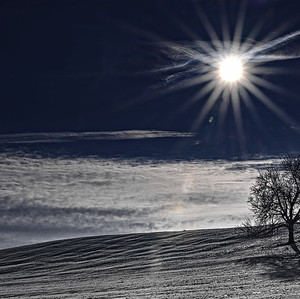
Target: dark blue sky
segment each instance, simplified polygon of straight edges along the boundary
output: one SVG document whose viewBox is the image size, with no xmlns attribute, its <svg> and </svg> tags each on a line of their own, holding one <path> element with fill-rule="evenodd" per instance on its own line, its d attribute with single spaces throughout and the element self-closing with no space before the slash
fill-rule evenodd
<svg viewBox="0 0 300 299">
<path fill-rule="evenodd" d="M 99 233 L 105 234 L 157 230 L 228 226 L 236 225 L 248 212 L 246 202 L 248 189 L 258 170 L 272 163 L 274 156 L 291 152 L 300 152 L 300 79 L 300 17 L 300 0 L 71 0 L 1 0 L 0 5 L 0 173 L 1 183 L 0 207 L 5 216 L 0 227 L 1 248 L 56 238 Z M 233 35 L 241 4 L 247 4 L 241 39 L 245 41 L 250 32 L 257 31 L 253 44 L 266 45 L 267 41 L 295 32 L 299 33 L 273 50 L 260 55 L 292 55 L 293 59 L 266 62 L 260 66 L 269 67 L 256 76 L 257 90 L 265 95 L 265 103 L 253 95 L 228 102 L 228 110 L 223 122 L 221 113 L 225 100 L 219 96 L 199 126 L 194 126 L 195 121 L 206 110 L 210 93 L 186 106 L 195 93 L 205 89 L 204 83 L 166 93 L 171 88 L 194 76 L 201 79 L 202 68 L 207 66 L 198 59 L 184 60 L 181 51 L 171 51 L 166 42 L 189 47 L 197 40 L 211 44 L 211 39 L 204 25 L 207 18 L 220 38 L 223 29 L 222 18 L 227 17 L 231 35 Z M 161 71 L 156 70 L 182 63 L 188 62 L 184 67 Z M 246 62 L 253 67 L 258 56 L 253 55 Z M 240 106 L 242 131 L 238 124 L 238 104 Z M 216 79 L 215 89 L 225 82 Z M 275 114 L 285 115 L 285 123 Z M 267 106 L 275 105 L 272 112 Z"/>
<path fill-rule="evenodd" d="M 221 6 L 225 6 L 224 13 L 228 17 L 232 32 L 235 25 L 240 1 L 228 1 L 164 0 L 160 1 L 130 0 L 101 0 L 20 1 L 10 0 L 1 2 L 0 15 L 1 48 L 0 53 L 0 95 L 1 99 L 0 120 L 0 133 L 55 131 L 93 131 L 135 129 L 151 129 L 189 131 L 205 101 L 199 101 L 189 109 L 181 113 L 182 103 L 196 91 L 195 87 L 164 95 L 151 95 L 152 87 L 162 84 L 165 74 L 148 72 L 153 69 L 163 67 L 168 60 L 160 51 L 157 42 L 168 41 L 179 42 L 192 40 L 184 28 L 188 28 L 198 36 L 200 40 L 209 41 L 209 37 L 196 12 L 198 6 L 210 20 L 217 33 L 221 33 Z M 263 25 L 256 39 L 260 40 L 270 33 L 287 24 L 281 35 L 300 29 L 300 2 L 296 0 L 248 0 L 243 36 L 248 34 L 259 22 Z M 285 124 L 262 104 L 252 99 L 263 123 L 263 129 L 255 126 L 246 106 L 241 107 L 248 143 L 258 142 L 263 146 L 272 147 L 283 143 L 291 145 L 290 150 L 299 147 L 299 129 L 295 123 Z M 270 76 L 263 73 L 262 77 L 296 95 L 294 99 L 270 90 L 264 91 L 279 107 L 296 120 L 300 119 L 300 101 L 298 96 L 300 92 L 299 75 L 294 73 L 300 69 L 300 58 L 287 61 L 275 62 L 265 64 L 274 67 L 280 66 L 292 71 Z M 231 110 L 226 118 L 223 130 L 224 135 L 229 140 L 237 140 L 234 118 Z M 197 131 L 208 139 L 215 135 L 217 125 L 206 122 Z M 297 41 L 288 46 L 294 51 L 299 51 Z M 217 119 L 218 104 L 211 114 Z M 270 140 L 269 144 L 264 145 L 267 135 Z M 289 54 L 289 48 L 285 48 L 285 53 Z"/>
</svg>

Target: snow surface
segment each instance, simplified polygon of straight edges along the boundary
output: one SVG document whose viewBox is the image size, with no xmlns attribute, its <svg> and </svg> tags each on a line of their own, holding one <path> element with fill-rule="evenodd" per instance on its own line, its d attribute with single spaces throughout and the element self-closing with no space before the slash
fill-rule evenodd
<svg viewBox="0 0 300 299">
<path fill-rule="evenodd" d="M 69 239 L 8 249 L 0 251 L 0 298 L 148 298 L 283 298 L 299 298 L 300 290 L 300 260 L 284 243 L 286 235 L 284 231 L 270 239 L 249 239 L 239 236 L 237 229 L 221 229 L 215 230 L 186 231 L 142 234 L 135 234 Z M 295 238 L 299 239 L 299 232 Z"/>
</svg>

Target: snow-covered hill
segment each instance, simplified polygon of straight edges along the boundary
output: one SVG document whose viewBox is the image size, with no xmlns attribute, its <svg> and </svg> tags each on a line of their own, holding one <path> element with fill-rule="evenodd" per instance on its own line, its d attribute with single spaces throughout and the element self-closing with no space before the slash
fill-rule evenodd
<svg viewBox="0 0 300 299">
<path fill-rule="evenodd" d="M 269 239 L 248 239 L 240 236 L 235 229 L 220 229 L 218 230 L 207 230 L 104 236 L 70 239 L 8 249 L 0 251 L 0 298 L 148 298 L 300 298 L 300 259 L 296 257 L 289 247 L 285 246 L 285 231 Z"/>
</svg>

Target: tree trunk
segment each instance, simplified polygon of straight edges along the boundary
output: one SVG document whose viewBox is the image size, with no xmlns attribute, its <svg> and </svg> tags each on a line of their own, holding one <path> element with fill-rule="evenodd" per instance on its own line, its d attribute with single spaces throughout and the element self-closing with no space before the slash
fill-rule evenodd
<svg viewBox="0 0 300 299">
<path fill-rule="evenodd" d="M 289 224 L 288 228 L 289 234 L 289 239 L 288 244 L 295 244 L 294 235 L 294 226 L 293 224 Z"/>
<path fill-rule="evenodd" d="M 300 254 L 300 251 L 295 242 L 294 237 L 294 225 L 293 223 L 289 223 L 288 227 L 289 235 L 289 239 L 288 243 L 291 247 L 296 253 L 296 254 Z"/>
</svg>

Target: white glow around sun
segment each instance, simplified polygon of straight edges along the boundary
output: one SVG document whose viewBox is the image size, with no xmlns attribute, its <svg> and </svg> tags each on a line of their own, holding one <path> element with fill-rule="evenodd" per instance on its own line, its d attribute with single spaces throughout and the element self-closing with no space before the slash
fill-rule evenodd
<svg viewBox="0 0 300 299">
<path fill-rule="evenodd" d="M 240 58 L 235 56 L 231 56 L 226 58 L 220 62 L 219 71 L 222 80 L 229 82 L 236 82 L 241 79 L 241 78 L 243 74 L 243 66 L 242 62 Z"/>
<path fill-rule="evenodd" d="M 236 25 L 231 32 L 225 9 L 222 13 L 223 18 L 221 22 L 222 30 L 218 31 L 198 6 L 199 19 L 206 30 L 209 38 L 205 40 L 185 27 L 194 39 L 189 42 L 162 42 L 162 51 L 167 58 L 167 65 L 154 71 L 160 71 L 165 75 L 163 86 L 165 92 L 173 92 L 180 89 L 194 87 L 196 92 L 183 102 L 181 111 L 191 109 L 192 105 L 202 102 L 200 110 L 191 127 L 192 132 L 198 130 L 203 123 L 217 122 L 220 133 L 226 119 L 226 115 L 232 110 L 241 147 L 245 145 L 245 132 L 243 122 L 243 113 L 248 112 L 256 124 L 260 125 L 259 112 L 254 105 L 257 101 L 261 103 L 289 126 L 298 122 L 292 118 L 265 93 L 266 90 L 277 92 L 289 95 L 287 91 L 267 80 L 265 75 L 280 74 L 283 70 L 279 67 L 271 67 L 265 64 L 274 61 L 293 59 L 300 59 L 300 54 L 281 55 L 281 48 L 287 48 L 288 43 L 300 38 L 300 29 L 282 36 L 277 36 L 280 32 L 269 34 L 260 42 L 255 40 L 263 26 L 256 25 L 255 30 L 245 33 L 243 27 L 248 1 L 239 1 L 239 9 Z M 217 113 L 218 117 L 214 118 L 212 113 Z M 284 49 L 283 53 L 289 52 Z"/>
</svg>

